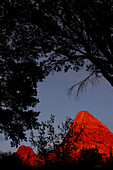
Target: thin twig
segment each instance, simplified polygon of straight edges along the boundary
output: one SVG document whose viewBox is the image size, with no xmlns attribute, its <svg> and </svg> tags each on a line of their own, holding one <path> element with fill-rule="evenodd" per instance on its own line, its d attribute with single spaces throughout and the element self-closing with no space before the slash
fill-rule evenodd
<svg viewBox="0 0 113 170">
<path fill-rule="evenodd" d="M 94 70 L 92 73 L 83 80 L 77 83 L 70 88 L 69 87 L 68 92 L 69 98 L 72 93 L 73 89 L 77 86 L 79 86 L 77 92 L 76 96 L 78 97 L 80 92 L 81 91 L 85 88 L 87 81 L 91 81 L 89 80 L 91 76 L 96 72 Z"/>
</svg>

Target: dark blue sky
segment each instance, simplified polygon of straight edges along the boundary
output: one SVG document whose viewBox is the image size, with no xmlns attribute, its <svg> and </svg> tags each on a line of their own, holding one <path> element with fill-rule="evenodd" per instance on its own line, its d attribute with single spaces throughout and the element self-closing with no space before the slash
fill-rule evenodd
<svg viewBox="0 0 113 170">
<path fill-rule="evenodd" d="M 68 93 L 68 88 L 75 84 L 84 78 L 89 73 L 85 74 L 84 70 L 77 73 L 74 71 L 70 71 L 66 73 L 60 72 L 53 75 L 48 76 L 42 83 L 39 83 L 38 88 L 38 96 L 40 100 L 40 102 L 35 109 L 41 112 L 39 118 L 40 121 L 45 120 L 49 118 L 51 114 L 55 115 L 56 122 L 56 126 L 62 122 L 66 118 L 64 117 L 69 116 L 74 119 L 76 115 L 79 111 L 86 110 L 90 112 L 92 114 L 103 123 L 113 132 L 113 89 L 107 81 L 103 78 L 97 86 L 93 88 L 90 86 L 88 87 L 86 92 L 84 95 L 80 95 L 80 97 L 78 101 L 76 103 L 74 95 L 69 98 Z M 10 147 L 9 142 L 5 142 L 2 138 L 0 141 L 0 150 L 5 151 L 10 151 L 8 150 L 16 151 L 16 149 Z M 75 93 L 76 93 L 76 88 L 74 89 Z M 27 146 L 27 143 L 23 143 L 26 144 Z"/>
</svg>

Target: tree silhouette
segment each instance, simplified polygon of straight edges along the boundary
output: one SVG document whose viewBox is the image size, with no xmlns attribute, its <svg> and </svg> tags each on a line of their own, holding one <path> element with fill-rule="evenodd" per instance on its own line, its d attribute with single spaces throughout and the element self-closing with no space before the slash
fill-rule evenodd
<svg viewBox="0 0 113 170">
<path fill-rule="evenodd" d="M 66 72 L 71 69 L 78 71 L 83 68 L 90 73 L 85 79 L 80 82 L 75 84 L 71 89 L 78 85 L 78 93 L 91 82 L 93 86 L 101 75 L 113 86 L 113 48 L 112 50 L 113 42 L 113 2 L 110 0 L 71 0 L 55 1 L 49 0 L 11 0 L 1 0 L 0 3 L 0 78 L 0 110 L 1 114 L 0 121 L 0 132 L 4 132 L 8 138 L 8 136 L 16 142 L 20 139 L 25 139 L 25 131 L 35 126 L 38 113 L 28 110 L 29 107 L 33 107 L 38 103 L 37 94 L 37 82 L 40 81 L 52 71 L 59 71 L 63 70 Z M 20 128 L 15 128 L 16 124 Z"/>
<path fill-rule="evenodd" d="M 90 73 L 85 79 L 80 82 L 75 84 L 71 89 L 78 85 L 78 92 L 80 91 L 90 83 L 94 84 L 98 79 L 101 75 L 113 86 L 113 51 L 112 47 L 113 43 L 113 1 L 109 0 L 101 1 L 103 0 L 79 0 L 73 1 L 66 0 L 64 1 L 44 1 L 43 5 L 44 7 L 41 6 L 41 10 L 45 12 L 49 23 L 51 25 L 50 29 L 47 34 L 49 38 L 47 42 L 52 49 L 49 58 L 47 55 L 47 60 L 41 64 L 47 67 L 47 71 L 59 71 L 64 70 L 66 73 L 70 68 L 78 72 L 82 67 L 83 68 Z M 53 25 L 53 30 L 50 30 Z"/>
<path fill-rule="evenodd" d="M 63 121 L 61 125 L 58 125 L 58 131 L 56 134 L 55 127 L 55 116 L 52 114 L 48 120 L 44 121 L 41 122 L 38 128 L 35 132 L 35 134 L 33 130 L 32 130 L 30 134 L 29 140 L 31 144 L 31 145 L 33 148 L 37 148 L 37 154 L 41 156 L 43 156 L 47 153 L 50 152 L 56 148 L 65 138 L 69 129 L 70 124 L 72 121 L 72 119 L 71 118 L 67 116 L 64 122 Z"/>
<path fill-rule="evenodd" d="M 37 97 L 37 82 L 42 81 L 44 77 L 44 73 L 39 66 L 37 61 L 38 57 L 37 52 L 38 54 L 38 48 L 33 45 L 34 39 L 34 34 L 36 31 L 32 27 L 29 16 L 27 19 L 27 14 L 25 11 L 26 7 L 30 12 L 30 3 L 26 1 L 17 1 L 13 0 L 11 1 L 7 0 L 5 1 L 1 0 L 0 3 L 0 61 L 0 133 L 4 133 L 5 137 L 12 140 L 11 144 L 17 146 L 21 140 L 26 139 L 25 131 L 33 128 L 37 128 L 38 125 L 37 120 L 38 112 L 33 111 L 32 107 L 36 106 L 39 101 Z"/>
</svg>

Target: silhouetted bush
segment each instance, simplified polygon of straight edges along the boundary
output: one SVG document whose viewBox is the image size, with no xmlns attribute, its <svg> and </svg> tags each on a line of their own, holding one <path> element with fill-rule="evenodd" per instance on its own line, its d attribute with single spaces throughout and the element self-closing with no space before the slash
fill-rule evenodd
<svg viewBox="0 0 113 170">
<path fill-rule="evenodd" d="M 87 167 L 92 168 L 96 166 L 97 165 L 101 167 L 103 167 L 102 157 L 104 154 L 99 153 L 97 147 L 96 148 L 92 148 L 86 149 L 83 147 L 81 151 L 81 153 L 79 157 L 78 164 L 78 165 L 82 167 L 82 166 L 85 167 L 83 166 Z"/>
<path fill-rule="evenodd" d="M 72 119 L 70 117 L 66 116 L 65 121 L 60 125 L 58 125 L 58 130 L 59 130 L 56 134 L 55 127 L 55 117 L 52 113 L 50 117 L 48 120 L 44 121 L 41 122 L 35 134 L 34 131 L 31 131 L 29 140 L 31 144 L 32 147 L 35 148 L 36 148 L 38 156 L 41 156 L 55 149 L 65 138 L 69 129 L 70 124 L 72 121 Z"/>
<path fill-rule="evenodd" d="M 62 169 L 72 169 L 76 170 L 84 168 L 89 169 L 112 169 L 113 165 L 111 161 L 109 159 L 109 164 L 108 162 L 106 166 L 96 166 L 94 165 L 99 165 L 102 155 L 103 154 L 98 153 L 98 149 L 94 148 L 90 149 L 84 149 L 83 147 L 78 163 L 71 163 L 56 161 L 58 162 L 54 163 L 51 162 L 47 164 L 43 167 L 38 169 L 39 170 L 58 170 L 59 168 Z M 0 153 L 0 164 L 1 170 L 9 170 L 7 169 L 16 170 L 37 170 L 37 168 L 29 167 L 26 166 L 22 164 L 20 160 L 14 155 L 16 154 L 6 153 Z M 101 165 L 103 165 L 102 162 Z"/>
<path fill-rule="evenodd" d="M 22 164 L 23 163 L 19 160 L 20 159 L 15 156 L 17 155 L 10 153 L 12 152 L 7 152 L 5 153 L 1 152 L 0 155 L 0 169 L 3 170 L 1 169 L 6 170 L 10 169 L 13 170 L 32 170 L 35 168 L 28 167 Z"/>
</svg>

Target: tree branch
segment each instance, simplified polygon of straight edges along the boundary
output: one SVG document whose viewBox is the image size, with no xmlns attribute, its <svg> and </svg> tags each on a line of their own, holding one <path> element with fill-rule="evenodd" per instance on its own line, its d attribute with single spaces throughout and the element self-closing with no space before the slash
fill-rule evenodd
<svg viewBox="0 0 113 170">
<path fill-rule="evenodd" d="M 70 88 L 69 87 L 68 92 L 69 98 L 71 94 L 72 96 L 72 92 L 74 88 L 78 86 L 78 88 L 76 94 L 77 99 L 78 98 L 80 93 L 84 91 L 84 88 L 86 88 L 88 83 L 91 83 L 93 87 L 94 85 L 95 78 L 96 78 L 97 78 L 97 74 L 96 76 L 94 79 L 93 77 L 91 81 L 90 79 L 95 73 L 95 71 L 92 72 L 92 73 L 83 80 L 75 84 Z"/>
</svg>

